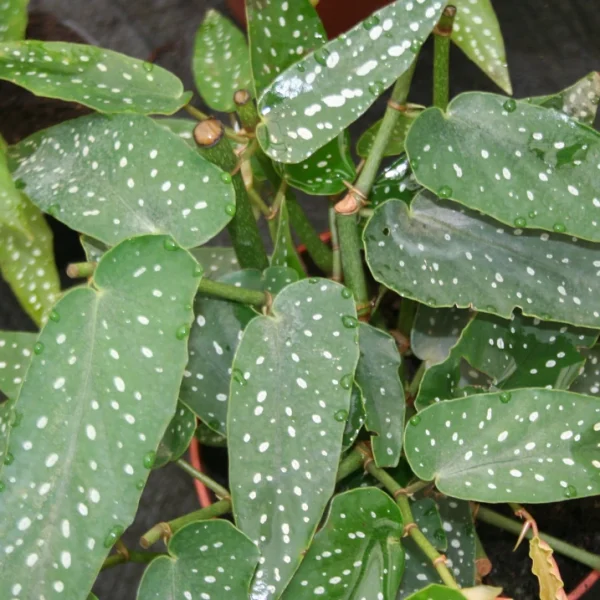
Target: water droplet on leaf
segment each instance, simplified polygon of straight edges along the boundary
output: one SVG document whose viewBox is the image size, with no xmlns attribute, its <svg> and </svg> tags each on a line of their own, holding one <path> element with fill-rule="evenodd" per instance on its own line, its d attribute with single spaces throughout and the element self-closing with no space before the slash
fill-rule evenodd
<svg viewBox="0 0 600 600">
<path fill-rule="evenodd" d="M 314 53 L 314 57 L 316 62 L 323 66 L 326 66 L 327 62 L 327 58 L 328 58 L 330 54 L 329 50 L 323 48 L 319 50 L 318 50 Z"/>
<path fill-rule="evenodd" d="M 516 227 L 521 228 L 526 227 L 527 223 L 526 219 L 522 217 L 519 217 L 514 220 L 514 224 Z"/>
<path fill-rule="evenodd" d="M 421 48 L 421 45 L 417 40 L 413 41 L 410 47 L 410 51 L 415 54 L 419 52 Z"/>
<path fill-rule="evenodd" d="M 348 411 L 342 409 L 337 411 L 334 416 L 335 420 L 339 422 L 345 422 L 348 418 Z"/>
<path fill-rule="evenodd" d="M 553 230 L 558 233 L 562 233 L 566 232 L 566 226 L 562 223 L 558 222 L 553 225 Z"/>
<path fill-rule="evenodd" d="M 378 96 L 382 94 L 384 90 L 384 85 L 380 82 L 374 82 L 370 84 L 368 88 L 370 93 L 371 93 L 375 96 Z"/>
<path fill-rule="evenodd" d="M 136 483 L 136 489 L 141 491 L 142 490 L 143 490 L 145 486 L 145 481 L 143 480 L 141 480 Z"/>
<path fill-rule="evenodd" d="M 500 400 L 501 402 L 506 404 L 507 403 L 511 400 L 512 394 L 509 392 L 504 392 L 500 394 Z"/>
<path fill-rule="evenodd" d="M 49 315 L 49 319 L 54 322 L 59 322 L 60 320 L 60 316 L 58 312 L 54 310 L 52 310 Z"/>
<path fill-rule="evenodd" d="M 177 339 L 180 340 L 187 338 L 190 332 L 190 327 L 186 324 L 181 326 L 177 329 L 175 334 Z"/>
<path fill-rule="evenodd" d="M 441 542 L 445 541 L 446 537 L 444 530 L 440 529 L 437 529 L 434 533 L 433 535 L 436 540 L 440 542 Z"/>
<path fill-rule="evenodd" d="M 318 283 L 319 281 L 319 279 L 314 277 L 309 279 L 309 283 L 314 284 Z"/>
<path fill-rule="evenodd" d="M 241 370 L 237 369 L 234 369 L 232 373 L 232 377 L 234 381 L 243 386 L 245 386 L 247 382 L 246 381 Z"/>
<path fill-rule="evenodd" d="M 15 410 L 13 414 L 12 428 L 13 427 L 14 428 L 18 427 L 21 423 L 23 418 L 23 413 L 20 411 Z"/>
<path fill-rule="evenodd" d="M 354 317 L 349 315 L 345 315 L 343 316 L 342 317 L 342 322 L 344 327 L 353 329 L 354 328 L 358 327 L 359 323 L 357 319 Z"/>
<path fill-rule="evenodd" d="M 146 72 L 150 72 L 153 71 L 154 67 L 154 64 L 148 61 L 144 61 L 143 63 L 143 67 Z"/>
<path fill-rule="evenodd" d="M 451 197 L 453 193 L 453 189 L 448 186 L 443 186 L 439 189 L 438 194 L 439 198 L 443 199 L 447 199 Z"/>
<path fill-rule="evenodd" d="M 59 213 L 60 207 L 58 204 L 54 203 L 49 206 L 46 212 L 50 215 L 55 216 Z"/>
<path fill-rule="evenodd" d="M 178 246 L 174 240 L 170 238 L 166 238 L 164 242 L 164 248 L 169 251 L 174 251 L 178 249 Z"/>
<path fill-rule="evenodd" d="M 14 456 L 11 452 L 7 452 L 4 459 L 4 464 L 7 465 L 11 465 L 14 461 Z"/>
<path fill-rule="evenodd" d="M 352 293 L 348 288 L 344 288 L 342 291 L 342 296 L 344 299 L 348 299 L 352 298 L 353 294 Z"/>
<path fill-rule="evenodd" d="M 41 342 L 37 342 L 34 346 L 33 348 L 34 354 L 39 355 L 43 353 L 45 347 L 43 343 Z"/>
<path fill-rule="evenodd" d="M 348 390 L 352 387 L 353 378 L 352 375 L 347 374 L 342 377 L 340 381 L 340 385 L 343 389 Z"/>
<path fill-rule="evenodd" d="M 503 106 L 506 111 L 507 112 L 511 113 L 515 111 L 517 107 L 516 101 L 513 98 L 506 100 L 503 105 Z"/>
<path fill-rule="evenodd" d="M 124 528 L 118 525 L 112 527 L 105 538 L 103 544 L 105 548 L 111 548 L 120 538 L 124 532 Z"/>
<path fill-rule="evenodd" d="M 363 21 L 363 25 L 364 29 L 368 31 L 380 23 L 380 19 L 377 15 L 373 15 Z"/>
<path fill-rule="evenodd" d="M 232 216 L 234 216 L 236 213 L 236 206 L 232 204 L 227 204 L 225 207 L 225 211 L 227 215 Z"/>
<path fill-rule="evenodd" d="M 155 462 L 156 458 L 156 452 L 154 451 L 149 451 L 144 455 L 143 460 L 143 466 L 147 469 L 151 469 L 153 466 Z"/>
<path fill-rule="evenodd" d="M 568 485 L 566 489 L 565 490 L 564 494 L 566 498 L 573 498 L 577 496 L 577 492 L 576 488 L 572 485 Z"/>
<path fill-rule="evenodd" d="M 194 277 L 202 277 L 204 273 L 204 271 L 201 265 L 199 264 L 197 264 L 194 268 L 194 274 L 193 272 Z"/>
<path fill-rule="evenodd" d="M 421 418 L 419 415 L 415 415 L 409 421 L 412 426 L 416 426 L 421 422 Z"/>
</svg>

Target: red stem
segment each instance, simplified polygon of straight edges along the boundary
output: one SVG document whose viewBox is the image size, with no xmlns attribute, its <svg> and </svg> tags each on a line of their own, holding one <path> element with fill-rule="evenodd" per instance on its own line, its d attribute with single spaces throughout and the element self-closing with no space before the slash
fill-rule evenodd
<svg viewBox="0 0 600 600">
<path fill-rule="evenodd" d="M 194 436 L 191 441 L 189 449 L 190 457 L 190 464 L 197 470 L 202 472 L 202 464 L 200 452 L 200 445 L 198 439 Z M 194 483 L 199 502 L 202 508 L 206 508 L 212 504 L 212 502 L 209 491 L 203 483 L 195 479 L 194 478 Z"/>
<path fill-rule="evenodd" d="M 600 580 L 600 571 L 591 571 L 579 584 L 574 590 L 570 592 L 567 596 L 568 600 L 579 600 L 586 592 L 590 590 L 597 581 Z"/>
</svg>

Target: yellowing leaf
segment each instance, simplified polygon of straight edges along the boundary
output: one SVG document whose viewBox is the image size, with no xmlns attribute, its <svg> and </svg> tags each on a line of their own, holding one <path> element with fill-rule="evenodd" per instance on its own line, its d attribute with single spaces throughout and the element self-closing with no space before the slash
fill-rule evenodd
<svg viewBox="0 0 600 600">
<path fill-rule="evenodd" d="M 502 592 L 502 588 L 483 585 L 474 587 L 468 588 L 464 588 L 460 590 L 467 600 L 493 600 L 497 598 Z"/>
<path fill-rule="evenodd" d="M 540 587 L 540 600 L 567 600 L 567 596 L 564 590 L 564 585 L 557 564 L 553 557 L 553 552 L 551 547 L 543 540 L 535 535 L 530 541 L 530 556 L 532 560 L 532 571 L 538 579 Z"/>
</svg>

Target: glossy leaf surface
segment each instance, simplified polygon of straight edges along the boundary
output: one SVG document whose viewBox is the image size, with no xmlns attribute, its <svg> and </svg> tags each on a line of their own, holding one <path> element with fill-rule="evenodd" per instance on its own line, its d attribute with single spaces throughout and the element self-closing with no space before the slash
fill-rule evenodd
<svg viewBox="0 0 600 600">
<path fill-rule="evenodd" d="M 175 533 L 168 543 L 168 556 L 161 556 L 154 559 L 144 573 L 137 595 L 137 600 L 156 600 L 196 598 L 226 598 L 237 599 L 247 598 L 250 582 L 259 557 L 258 551 L 248 538 L 227 521 L 223 520 L 193 522 Z"/>
<path fill-rule="evenodd" d="M 453 346 L 457 343 L 464 329 L 475 314 L 470 311 L 458 309 L 454 307 L 440 309 L 432 308 L 426 305 L 420 304 L 418 308 L 411 333 L 411 349 L 418 358 L 426 362 L 428 368 L 447 359 Z"/>
<path fill-rule="evenodd" d="M 600 347 L 597 346 L 589 350 L 582 350 L 582 354 L 586 358 L 586 362 L 580 370 L 579 377 L 575 380 L 570 389 L 571 391 L 592 396 L 600 396 Z"/>
<path fill-rule="evenodd" d="M 301 162 L 334 138 L 368 109 L 382 92 L 409 68 L 422 44 L 430 34 L 442 11 L 443 3 L 437 0 L 426 0 L 420 3 L 398 1 L 378 11 L 343 35 L 331 41 L 278 76 L 260 98 L 259 108 L 263 122 L 257 132 L 261 145 L 271 158 L 284 163 Z"/>
<path fill-rule="evenodd" d="M 280 1 L 276 0 L 246 0 L 246 9 L 250 52 L 254 82 L 257 95 L 261 94 L 274 78 L 305 55 L 320 47 L 327 39 L 325 30 L 315 8 L 309 0 Z"/>
<path fill-rule="evenodd" d="M 38 335 L 34 333 L 11 331 L 0 331 L 0 392 L 13 399 L 17 398 L 22 383 L 32 358 L 34 345 Z"/>
<path fill-rule="evenodd" d="M 6 575 L 0 582 L 0 597 L 12 597 L 11 590 L 20 585 L 22 598 L 85 598 L 109 550 L 134 517 L 142 489 L 164 431 L 175 410 L 180 381 L 187 358 L 185 335 L 192 318 L 191 303 L 197 287 L 196 263 L 186 251 L 171 248 L 170 239 L 162 236 L 146 236 L 124 242 L 105 255 L 94 275 L 95 288 L 81 287 L 68 292 L 56 305 L 54 313 L 38 337 L 43 351 L 33 358 L 15 409 L 22 414 L 21 423 L 11 431 L 10 451 L 15 458 L 2 474 L 5 487 L 0 505 L 0 546 Z"/>
<path fill-rule="evenodd" d="M 105 113 L 173 114 L 188 102 L 192 94 L 184 91 L 182 82 L 170 72 L 152 64 L 109 50 L 88 45 L 58 42 L 27 41 L 3 43 L 0 47 L 0 78 L 14 83 L 27 89 L 37 96 L 60 99 L 79 103 Z"/>
<path fill-rule="evenodd" d="M 256 576 L 253 586 L 253 597 L 275 598 L 285 587 L 300 563 L 334 488 L 345 424 L 348 415 L 353 376 L 358 357 L 356 309 L 351 296 L 343 286 L 324 279 L 315 278 L 290 284 L 277 296 L 272 307 L 272 316 L 258 316 L 247 325 L 234 359 L 228 418 L 230 484 L 234 513 L 238 527 L 257 543 L 264 561 Z"/>
<path fill-rule="evenodd" d="M 342 447 L 342 451 L 348 450 L 354 443 L 365 421 L 365 414 L 364 407 L 360 390 L 357 385 L 353 385 L 352 390 L 349 412 L 343 437 Z"/>
<path fill-rule="evenodd" d="M 351 156 L 349 146 L 349 136 L 348 132 L 344 132 L 329 142 L 304 161 L 297 164 L 288 164 L 282 166 L 283 177 L 291 186 L 312 195 L 332 195 L 340 193 L 346 189 L 343 181 L 352 182 L 356 176 L 356 168 Z"/>
<path fill-rule="evenodd" d="M 357 366 L 355 378 L 363 399 L 367 429 L 371 432 L 371 444 L 376 465 L 381 468 L 394 467 L 398 464 L 402 447 L 402 434 L 404 427 L 405 404 L 404 389 L 399 373 L 402 363 L 395 340 L 388 334 L 365 323 L 360 323 L 359 335 L 360 358 Z"/>
<path fill-rule="evenodd" d="M 525 315 L 595 328 L 600 327 L 600 314 L 596 300 L 600 291 L 600 282 L 594 262 L 600 261 L 600 248 L 595 244 L 572 240 L 566 236 L 500 227 L 497 222 L 465 209 L 458 211 L 452 203 L 437 200 L 426 194 L 421 194 L 412 201 L 410 211 L 403 202 L 392 200 L 377 208 L 364 233 L 367 261 L 376 280 L 408 297 L 435 307 L 456 305 L 462 308 L 470 307 L 509 319 L 515 307 L 520 307 Z"/>
<path fill-rule="evenodd" d="M 40 210 L 33 205 L 25 195 L 21 194 L 20 214 L 22 223 L 26 224 L 27 235 L 7 225 L 0 225 L 0 268 L 3 277 L 10 286 L 22 307 L 37 325 L 42 324 L 60 294 L 60 283 L 54 260 L 53 238 L 51 230 Z"/>
<path fill-rule="evenodd" d="M 562 232 L 593 241 L 600 241 L 600 195 L 597 190 L 598 168 L 600 161 L 600 134 L 560 113 L 524 102 L 486 93 L 465 93 L 451 102 L 446 113 L 436 108 L 428 109 L 415 121 L 406 141 L 406 147 L 417 181 L 440 196 L 452 199 L 468 207 L 482 212 L 508 225 Z"/>
<path fill-rule="evenodd" d="M 207 246 L 205 247 L 194 248 L 189 251 L 202 266 L 204 270 L 204 276 L 211 279 L 218 279 L 223 276 L 234 272 L 239 271 L 240 267 L 234 249 L 230 247 L 223 247 Z"/>
<path fill-rule="evenodd" d="M 508 94 L 512 94 L 512 86 L 506 60 L 506 55 L 502 33 L 491 0 L 454 0 L 457 11 L 451 40 L 501 88 Z"/>
<path fill-rule="evenodd" d="M 581 346 L 586 347 L 594 344 L 598 336 L 597 331 L 574 328 L 524 317 L 517 312 L 511 321 L 480 313 L 463 330 L 460 338 L 445 361 L 431 367 L 424 375 L 416 401 L 416 406 L 420 409 L 434 402 L 462 395 L 460 387 L 465 385 L 461 378 L 461 362 L 466 361 L 468 365 L 490 377 L 495 388 L 507 390 L 525 387 L 543 387 L 555 389 L 568 389 L 577 376 L 585 359 L 576 349 Z"/>
<path fill-rule="evenodd" d="M 409 204 L 417 193 L 423 189 L 413 176 L 408 159 L 404 155 L 385 168 L 376 180 L 371 191 L 370 196 L 371 206 L 374 207 L 389 199 L 399 199 Z"/>
<path fill-rule="evenodd" d="M 179 401 L 175 413 L 168 426 L 158 447 L 155 460 L 152 466 L 154 469 L 159 468 L 181 457 L 187 449 L 194 435 L 196 427 L 196 418 L 193 412 Z"/>
<path fill-rule="evenodd" d="M 295 268 L 274 266 L 266 268 L 262 275 L 263 289 L 273 295 L 276 295 L 288 285 L 299 280 L 300 276 L 298 271 Z"/>
<path fill-rule="evenodd" d="M 600 441 L 600 404 L 596 398 L 561 391 L 531 388 L 477 395 L 432 405 L 412 418 L 405 434 L 405 450 L 412 469 L 419 478 L 427 481 L 434 480 L 439 490 L 454 497 L 486 502 L 506 502 L 530 503 L 549 502 L 594 495 L 600 491 L 600 465 L 597 454 L 597 445 Z"/>
<path fill-rule="evenodd" d="M 433 516 L 429 517 L 430 521 L 420 518 L 418 506 L 426 500 L 420 500 L 413 505 L 413 514 L 419 527 L 434 546 L 438 547 L 444 542 L 447 546 L 443 553 L 447 558 L 447 564 L 459 585 L 465 587 L 475 585 L 476 536 L 471 507 L 468 502 L 442 496 L 435 498 L 435 506 L 441 522 L 441 531 L 425 531 L 424 528 L 435 522 Z M 424 555 L 422 551 L 410 537 L 405 537 L 402 542 L 405 549 L 405 570 L 397 600 L 403 600 L 427 584 L 442 583 L 441 579 L 432 564 Z"/>
<path fill-rule="evenodd" d="M 14 164 L 14 178 L 25 183 L 27 193 L 36 205 L 73 228 L 109 245 L 115 244 L 128 237 L 148 233 L 169 233 L 184 247 L 194 247 L 206 242 L 224 228 L 231 218 L 225 207 L 235 204 L 234 190 L 229 178 L 224 182 L 222 171 L 186 145 L 183 141 L 148 118 L 137 115 L 119 115 L 111 117 L 90 115 L 38 132 L 10 149 Z M 69 156 L 68 165 L 64 156 Z"/>
<path fill-rule="evenodd" d="M 412 111 L 405 111 L 399 115 L 393 130 L 389 141 L 384 151 L 383 157 L 401 155 L 404 151 L 404 144 L 408 130 L 416 117 L 420 113 Z M 367 158 L 371 152 L 373 144 L 382 124 L 382 120 L 379 120 L 366 131 L 362 134 L 357 143 L 357 154 L 362 158 Z"/>
<path fill-rule="evenodd" d="M 593 127 L 599 105 L 600 91 L 600 72 L 594 71 L 592 72 L 569 87 L 556 94 L 531 98 L 527 101 L 547 108 L 551 108 L 564 113 L 580 122 Z"/>
<path fill-rule="evenodd" d="M 244 328 L 258 314 L 251 307 L 235 302 L 213 298 L 198 294 L 194 302 L 195 321 L 192 326 L 189 342 L 189 360 L 182 383 L 180 394 L 181 401 L 185 404 L 212 430 L 225 436 L 232 363 Z M 263 286 L 260 271 L 246 270 L 233 274 L 224 276 L 219 280 L 234 285 L 239 282 L 244 288 L 260 290 Z"/>
<path fill-rule="evenodd" d="M 207 13 L 196 35 L 193 58 L 193 73 L 197 88 L 207 105 L 214 110 L 225 112 L 231 112 L 235 110 L 234 96 L 235 92 L 241 89 L 252 90 L 252 77 L 249 53 L 244 35 L 232 22 L 217 11 L 210 9 Z"/>
<path fill-rule="evenodd" d="M 388 495 L 376 488 L 361 488 L 334 497 L 326 523 L 316 535 L 300 567 L 283 596 L 284 600 L 316 596 L 334 600 L 353 600 L 364 597 L 385 600 L 394 600 L 403 572 L 404 554 L 400 540 L 403 532 L 403 521 L 398 507 Z"/>
<path fill-rule="evenodd" d="M 27 22 L 27 7 L 30 0 L 5 0 L 0 6 L 0 42 L 19 40 L 24 39 Z"/>
</svg>

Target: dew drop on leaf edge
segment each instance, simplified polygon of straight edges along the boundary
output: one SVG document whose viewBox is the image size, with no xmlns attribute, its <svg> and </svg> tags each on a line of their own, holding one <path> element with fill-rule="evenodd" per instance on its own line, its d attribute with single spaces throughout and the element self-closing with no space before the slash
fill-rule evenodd
<svg viewBox="0 0 600 600">
<path fill-rule="evenodd" d="M 189 335 L 190 331 L 190 329 L 189 325 L 185 324 L 185 325 L 180 326 L 176 331 L 175 335 L 178 340 L 182 340 L 186 339 Z"/>
<path fill-rule="evenodd" d="M 506 112 L 511 113 L 515 111 L 517 107 L 517 105 L 515 100 L 511 98 L 509 98 L 504 102 L 503 106 L 506 111 Z"/>
<path fill-rule="evenodd" d="M 512 396 L 510 392 L 502 392 L 499 397 L 501 402 L 505 404 L 509 402 L 510 402 Z"/>
<path fill-rule="evenodd" d="M 60 316 L 58 312 L 54 310 L 53 309 L 50 313 L 48 318 L 52 321 L 55 322 L 59 322 L 60 320 Z"/>
<path fill-rule="evenodd" d="M 514 220 L 514 224 L 516 227 L 521 228 L 526 227 L 527 223 L 526 219 L 522 217 L 519 217 Z"/>
<path fill-rule="evenodd" d="M 225 212 L 230 216 L 234 216 L 236 213 L 236 209 L 235 205 L 231 204 L 227 204 L 225 207 Z"/>
<path fill-rule="evenodd" d="M 104 540 L 103 544 L 105 548 L 111 548 L 119 539 L 122 535 L 124 531 L 123 527 L 118 525 L 114 525 L 110 530 Z"/>
<path fill-rule="evenodd" d="M 419 415 L 415 415 L 409 421 L 412 426 L 416 426 L 421 422 L 421 418 Z"/>
<path fill-rule="evenodd" d="M 152 468 L 156 460 L 156 452 L 154 451 L 149 451 L 144 455 L 143 460 L 143 466 L 148 469 Z"/>
<path fill-rule="evenodd" d="M 352 375 L 346 374 L 341 378 L 340 383 L 341 387 L 346 390 L 349 390 L 352 386 L 353 379 Z"/>
<path fill-rule="evenodd" d="M 342 316 L 342 323 L 345 328 L 352 329 L 357 328 L 359 324 L 358 320 L 354 317 L 349 315 L 346 315 Z"/>
<path fill-rule="evenodd" d="M 164 242 L 164 248 L 168 251 L 174 251 L 178 249 L 178 246 L 174 240 L 170 238 L 166 238 Z"/>
<path fill-rule="evenodd" d="M 43 343 L 41 342 L 37 342 L 34 346 L 33 348 L 34 354 L 39 355 L 43 353 L 45 347 Z"/>
<path fill-rule="evenodd" d="M 347 410 L 341 409 L 336 412 L 334 416 L 335 420 L 339 422 L 345 422 L 348 418 L 349 415 Z"/>
<path fill-rule="evenodd" d="M 451 197 L 453 193 L 453 191 L 451 187 L 447 186 L 443 186 L 439 189 L 438 194 L 439 198 L 443 199 L 447 199 Z"/>
<path fill-rule="evenodd" d="M 12 464 L 14 461 L 14 456 L 11 452 L 7 452 L 4 459 L 4 464 L 8 466 Z"/>
</svg>

